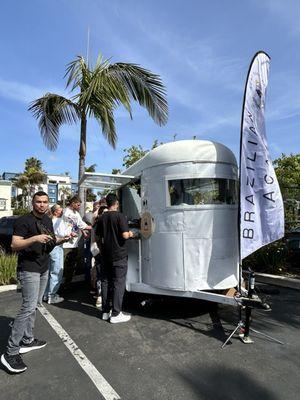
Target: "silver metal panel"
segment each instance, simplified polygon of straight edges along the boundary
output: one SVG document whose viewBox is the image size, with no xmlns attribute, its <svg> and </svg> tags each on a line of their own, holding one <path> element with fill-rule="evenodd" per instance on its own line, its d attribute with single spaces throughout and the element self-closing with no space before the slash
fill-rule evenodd
<svg viewBox="0 0 300 400">
<path fill-rule="evenodd" d="M 182 241 L 182 234 L 172 233 L 155 233 L 151 238 L 151 248 L 152 246 L 150 270 L 147 273 L 147 277 L 143 278 L 143 282 L 152 285 L 156 287 L 183 290 L 184 288 L 183 254 Z"/>
<path fill-rule="evenodd" d="M 199 291 L 179 291 L 170 289 L 166 289 L 158 288 L 145 284 L 133 283 L 127 285 L 127 290 L 136 292 L 153 294 L 160 295 L 169 296 L 190 298 L 194 298 L 202 300 L 210 301 L 222 304 L 225 304 L 233 306 L 237 306 L 240 304 L 239 299 L 235 299 L 234 297 L 227 296 L 220 294 L 211 292 Z"/>
<path fill-rule="evenodd" d="M 130 283 L 138 282 L 140 281 L 139 276 L 140 261 L 139 246 L 139 240 L 131 239 L 133 240 L 128 240 L 126 244 L 127 245 L 128 255 L 128 271 L 126 281 Z"/>
<path fill-rule="evenodd" d="M 169 178 L 214 177 L 237 179 L 237 167 L 229 164 L 199 163 L 186 162 L 184 163 L 154 166 L 144 171 L 142 175 L 142 212 L 146 211 L 150 212 L 155 222 L 156 227 L 155 232 L 148 241 L 147 246 L 143 246 L 143 262 L 142 266 L 143 282 L 153 286 L 185 290 L 225 289 L 236 286 L 238 277 L 238 264 L 237 205 L 218 204 L 172 206 L 168 201 L 168 187 L 166 183 Z M 146 270 L 144 265 L 146 261 L 147 265 Z"/>
<path fill-rule="evenodd" d="M 135 188 L 125 187 L 123 188 L 122 189 L 122 213 L 126 216 L 128 220 L 138 219 L 140 218 L 141 210 L 141 197 L 137 194 L 137 190 Z"/>
<path fill-rule="evenodd" d="M 79 186 L 86 188 L 102 189 L 107 188 L 116 188 L 128 183 L 135 177 L 131 175 L 110 174 L 102 173 L 93 173 L 85 172 L 84 174 L 78 183 Z"/>
</svg>

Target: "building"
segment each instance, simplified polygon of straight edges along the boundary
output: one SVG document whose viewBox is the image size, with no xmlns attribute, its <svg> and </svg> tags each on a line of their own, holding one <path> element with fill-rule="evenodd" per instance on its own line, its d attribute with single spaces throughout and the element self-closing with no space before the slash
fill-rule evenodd
<svg viewBox="0 0 300 400">
<path fill-rule="evenodd" d="M 49 197 L 49 201 L 52 205 L 58 201 L 64 201 L 69 195 L 73 195 L 77 193 L 78 187 L 76 182 L 71 181 L 71 177 L 66 175 L 47 175 L 46 178 L 45 183 L 39 185 L 39 189 L 45 191 Z"/>
<path fill-rule="evenodd" d="M 0 218 L 6 216 L 10 216 L 12 215 L 11 202 L 11 192 L 12 184 L 10 181 L 6 180 L 0 180 Z"/>
<path fill-rule="evenodd" d="M 59 175 L 47 174 L 44 182 L 40 184 L 35 186 L 35 191 L 41 190 L 47 193 L 49 197 L 49 202 L 53 204 L 61 200 L 64 203 L 68 196 L 77 194 L 78 189 L 78 185 L 76 181 L 72 181 L 70 176 L 66 175 L 58 174 Z M 15 187 L 13 181 L 19 177 L 20 173 L 10 172 L 3 172 L 2 177 L 2 187 L 5 187 L 5 197 L 4 194 L 4 189 L 2 190 L 3 194 L 2 205 L 1 207 L 6 210 L 10 210 L 5 212 L 10 212 L 10 214 L 4 214 L 7 215 L 12 215 L 11 208 L 11 199 L 21 194 L 22 194 L 22 190 Z M 9 197 L 9 202 L 9 203 L 3 201 Z M 9 196 L 6 194 L 9 192 Z M 1 200 L 1 194 L 0 196 L 0 202 Z"/>
<path fill-rule="evenodd" d="M 10 181 L 12 182 L 19 177 L 20 174 L 19 173 L 11 172 L 3 172 L 2 176 L 2 180 L 6 181 Z M 23 192 L 22 191 L 22 190 L 17 188 L 12 184 L 11 187 L 11 197 L 15 197 Z"/>
</svg>

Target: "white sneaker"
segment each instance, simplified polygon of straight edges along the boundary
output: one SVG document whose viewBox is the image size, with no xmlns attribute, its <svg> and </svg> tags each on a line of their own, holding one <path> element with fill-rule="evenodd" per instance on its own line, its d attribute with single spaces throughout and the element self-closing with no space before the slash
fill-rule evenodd
<svg viewBox="0 0 300 400">
<path fill-rule="evenodd" d="M 102 313 L 102 320 L 107 321 L 110 319 L 111 315 L 111 311 L 108 313 L 104 313 L 106 312 Z"/>
<path fill-rule="evenodd" d="M 64 301 L 64 298 L 56 294 L 53 296 L 49 296 L 48 299 L 48 304 L 56 304 Z"/>
<path fill-rule="evenodd" d="M 102 297 L 100 296 L 98 296 L 96 301 L 95 305 L 97 308 L 101 308 L 102 304 Z"/>
<path fill-rule="evenodd" d="M 111 316 L 110 319 L 110 323 L 118 323 L 127 322 L 131 319 L 131 315 L 129 314 L 124 314 L 121 312 L 116 316 Z"/>
</svg>

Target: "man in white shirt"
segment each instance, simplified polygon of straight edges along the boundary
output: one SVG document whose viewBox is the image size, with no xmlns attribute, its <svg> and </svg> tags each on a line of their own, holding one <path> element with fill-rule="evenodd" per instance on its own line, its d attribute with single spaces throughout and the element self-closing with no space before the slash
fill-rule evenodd
<svg viewBox="0 0 300 400">
<path fill-rule="evenodd" d="M 70 201 L 69 205 L 64 211 L 63 217 L 66 224 L 70 226 L 72 234 L 74 235 L 71 240 L 63 244 L 64 252 L 64 259 L 65 281 L 66 287 L 72 280 L 73 274 L 75 270 L 77 264 L 78 252 L 78 244 L 81 236 L 81 232 L 85 237 L 91 229 L 91 227 L 83 221 L 79 213 L 81 202 L 80 197 L 74 196 Z"/>
</svg>

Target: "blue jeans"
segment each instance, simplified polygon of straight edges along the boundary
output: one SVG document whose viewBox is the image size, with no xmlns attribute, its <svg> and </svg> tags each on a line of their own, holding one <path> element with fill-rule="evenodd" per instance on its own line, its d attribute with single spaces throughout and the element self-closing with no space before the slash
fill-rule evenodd
<svg viewBox="0 0 300 400">
<path fill-rule="evenodd" d="M 18 273 L 18 278 L 21 284 L 22 298 L 22 306 L 14 321 L 8 343 L 7 350 L 7 354 L 11 355 L 15 355 L 19 353 L 21 340 L 25 343 L 31 343 L 34 338 L 33 333 L 37 304 L 42 302 L 42 298 L 47 284 L 48 276 L 48 271 L 42 274 L 35 272 L 22 271 Z"/>
<path fill-rule="evenodd" d="M 44 296 L 49 297 L 53 296 L 58 293 L 57 292 L 59 288 L 62 281 L 63 276 L 64 258 L 64 254 L 63 249 L 61 246 L 57 246 L 50 252 L 49 273 L 49 277 L 48 282 Z"/>
</svg>

